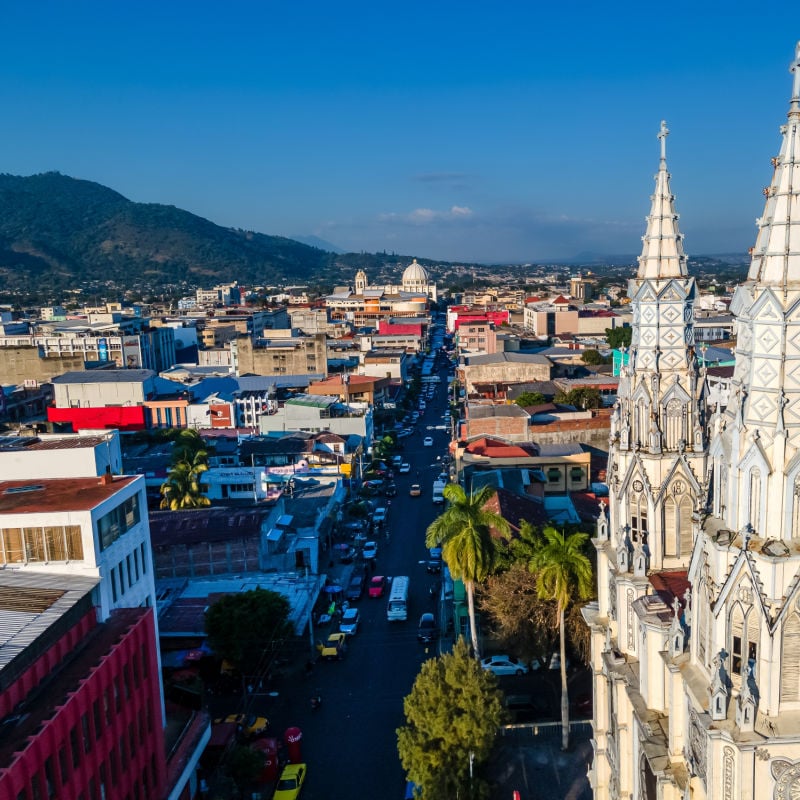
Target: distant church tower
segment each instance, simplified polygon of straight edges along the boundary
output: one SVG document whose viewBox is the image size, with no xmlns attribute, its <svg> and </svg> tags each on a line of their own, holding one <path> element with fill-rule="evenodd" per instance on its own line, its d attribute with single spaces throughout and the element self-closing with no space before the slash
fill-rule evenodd
<svg viewBox="0 0 800 800">
<path fill-rule="evenodd" d="M 653 573 L 671 572 L 684 588 L 693 544 L 693 519 L 703 495 L 707 446 L 703 398 L 704 377 L 698 371 L 694 348 L 693 311 L 696 289 L 694 278 L 689 277 L 666 161 L 666 124 L 662 122 L 660 132 L 660 160 L 637 273 L 629 282 L 628 294 L 631 299 L 633 335 L 627 365 L 623 367 L 612 420 L 608 470 L 609 504 L 601 513 L 594 542 L 597 549 L 598 603 L 585 614 L 592 629 L 593 662 L 595 666 L 595 709 L 602 709 L 595 719 L 595 759 L 594 774 L 596 798 L 636 797 L 621 779 L 620 763 L 627 757 L 625 745 L 607 711 L 616 691 L 612 674 L 600 668 L 605 654 L 616 653 L 620 659 L 639 659 L 648 645 L 642 635 L 641 617 L 652 611 Z M 665 627 L 657 637 L 658 649 L 664 649 L 672 617 L 669 606 L 661 601 Z M 685 633 L 677 629 L 675 638 L 682 652 Z"/>
<path fill-rule="evenodd" d="M 363 295 L 363 294 L 367 288 L 368 284 L 367 276 L 364 270 L 359 270 L 356 274 L 355 278 L 355 282 L 354 286 L 356 294 Z"/>
</svg>

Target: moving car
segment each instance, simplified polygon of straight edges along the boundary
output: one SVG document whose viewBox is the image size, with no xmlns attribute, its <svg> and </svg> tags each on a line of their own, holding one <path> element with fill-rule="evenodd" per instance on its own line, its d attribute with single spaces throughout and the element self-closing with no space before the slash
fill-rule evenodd
<svg viewBox="0 0 800 800">
<path fill-rule="evenodd" d="M 528 666 L 524 663 L 507 655 L 494 655 L 481 659 L 481 667 L 492 672 L 496 675 L 521 675 L 526 674 L 529 670 Z"/>
<path fill-rule="evenodd" d="M 389 498 L 393 497 L 397 495 L 397 489 L 396 484 L 390 483 L 385 486 L 384 491 L 384 496 Z"/>
<path fill-rule="evenodd" d="M 273 800 L 297 800 L 304 782 L 308 766 L 304 763 L 297 764 L 287 764 L 282 771 L 273 796 Z"/>
<path fill-rule="evenodd" d="M 385 522 L 387 515 L 387 507 L 379 507 L 375 509 L 372 518 L 373 522 L 376 526 Z"/>
<path fill-rule="evenodd" d="M 346 600 L 356 600 L 360 599 L 363 593 L 365 581 L 364 575 L 353 575 L 345 593 Z"/>
<path fill-rule="evenodd" d="M 399 468 L 399 473 L 404 474 L 406 474 L 410 472 L 411 466 L 410 468 L 410 463 L 406 462 L 402 462 Z"/>
<path fill-rule="evenodd" d="M 368 541 L 364 544 L 363 551 L 363 558 L 366 560 L 375 559 L 377 556 L 378 549 L 376 541 Z"/>
<path fill-rule="evenodd" d="M 409 495 L 413 497 L 417 497 L 421 496 L 421 488 L 420 484 L 411 484 Z"/>
<path fill-rule="evenodd" d="M 419 642 L 427 644 L 433 642 L 438 636 L 438 630 L 433 613 L 424 613 L 420 618 L 418 628 L 417 638 Z"/>
<path fill-rule="evenodd" d="M 347 635 L 352 635 L 357 634 L 360 617 L 358 609 L 354 607 L 350 607 L 345 610 L 339 625 L 339 631 Z"/>
<path fill-rule="evenodd" d="M 386 586 L 386 577 L 379 575 L 377 576 L 373 576 L 370 582 L 368 591 L 370 598 L 378 598 L 382 597 Z"/>
<path fill-rule="evenodd" d="M 317 648 L 320 653 L 320 657 L 324 659 L 334 660 L 340 660 L 344 655 L 347 649 L 346 640 L 346 634 L 341 632 L 337 632 L 329 635 L 325 642 L 319 642 Z"/>
<path fill-rule="evenodd" d="M 424 446 L 432 446 L 433 444 L 433 438 L 429 436 L 424 438 L 423 443 Z"/>
</svg>

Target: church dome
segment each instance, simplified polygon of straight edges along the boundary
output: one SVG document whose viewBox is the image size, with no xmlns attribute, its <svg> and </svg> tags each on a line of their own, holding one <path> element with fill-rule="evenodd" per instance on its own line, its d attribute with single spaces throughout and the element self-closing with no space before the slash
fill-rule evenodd
<svg viewBox="0 0 800 800">
<path fill-rule="evenodd" d="M 406 268 L 403 274 L 402 281 L 403 285 L 413 284 L 416 285 L 424 285 L 428 284 L 429 278 L 428 274 L 424 267 L 418 263 L 416 259 L 414 259 L 411 265 Z"/>
</svg>

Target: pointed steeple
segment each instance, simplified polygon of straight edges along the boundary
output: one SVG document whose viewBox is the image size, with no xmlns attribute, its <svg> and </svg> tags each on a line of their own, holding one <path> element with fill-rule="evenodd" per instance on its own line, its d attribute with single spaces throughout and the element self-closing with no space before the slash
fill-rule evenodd
<svg viewBox="0 0 800 800">
<path fill-rule="evenodd" d="M 780 128 L 783 138 L 779 156 L 772 159 L 774 171 L 771 183 L 764 191 L 766 198 L 764 214 L 757 222 L 759 228 L 747 280 L 760 284 L 783 288 L 800 288 L 800 42 L 798 42 L 795 57 L 789 68 L 794 77 L 787 123 Z"/>
<path fill-rule="evenodd" d="M 652 202 L 650 214 L 647 218 L 647 229 L 643 239 L 642 255 L 638 259 L 639 267 L 637 276 L 638 280 L 680 277 L 687 276 L 686 256 L 683 251 L 683 237 L 678 228 L 678 217 L 674 207 L 674 198 L 670 190 L 670 175 L 667 170 L 666 161 L 666 138 L 669 132 L 663 120 L 658 136 L 661 146 L 659 170 L 656 176 L 656 189 L 651 198 Z"/>
</svg>

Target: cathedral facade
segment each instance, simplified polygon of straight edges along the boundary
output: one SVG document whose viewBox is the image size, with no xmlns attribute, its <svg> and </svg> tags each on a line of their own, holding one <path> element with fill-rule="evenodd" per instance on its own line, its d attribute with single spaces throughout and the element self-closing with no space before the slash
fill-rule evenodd
<svg viewBox="0 0 800 800">
<path fill-rule="evenodd" d="M 590 776 L 596 798 L 650 800 L 800 798 L 800 45 L 791 66 L 793 84 L 788 116 L 766 198 L 747 279 L 735 292 L 732 309 L 737 319 L 736 365 L 730 402 L 724 414 L 714 409 L 707 420 L 704 374 L 697 369 L 692 329 L 693 280 L 689 278 L 666 168 L 664 124 L 661 130 L 661 159 L 637 277 L 631 281 L 634 335 L 614 414 L 609 457 L 609 506 L 602 509 L 594 541 L 597 550 L 598 600 L 584 611 L 591 630 L 594 685 L 594 762 Z"/>
</svg>

